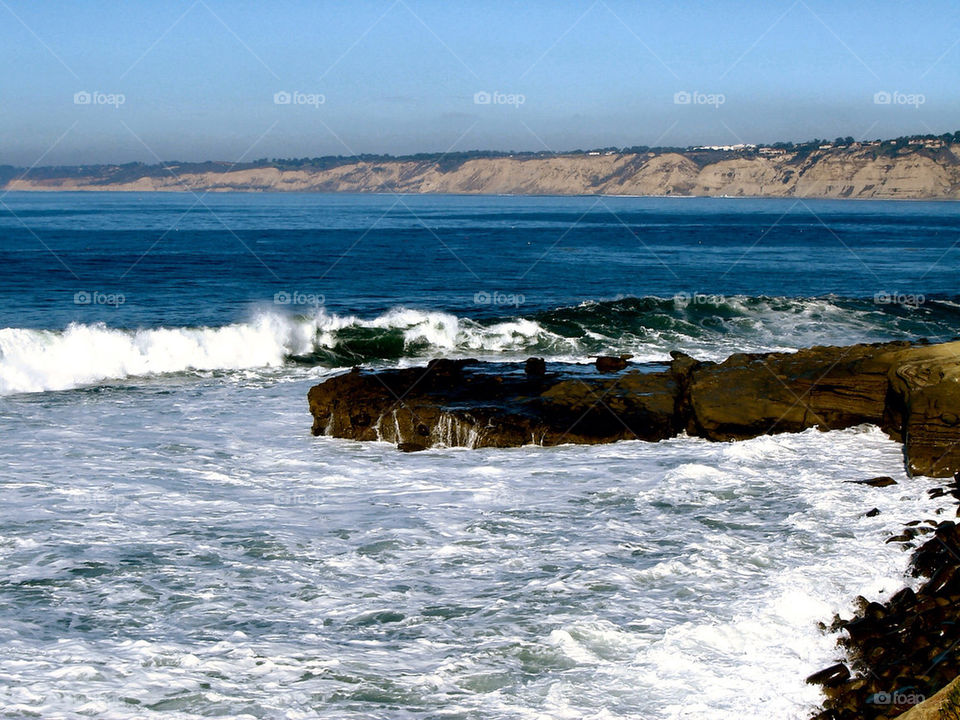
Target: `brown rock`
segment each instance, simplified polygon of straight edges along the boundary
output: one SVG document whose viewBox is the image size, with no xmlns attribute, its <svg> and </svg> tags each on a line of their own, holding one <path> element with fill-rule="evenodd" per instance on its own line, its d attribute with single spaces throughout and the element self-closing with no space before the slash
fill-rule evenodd
<svg viewBox="0 0 960 720">
<path fill-rule="evenodd" d="M 508 447 L 526 444 L 599 443 L 627 439 L 658 440 L 673 436 L 683 429 L 676 416 L 677 378 L 674 372 L 627 372 L 610 379 L 558 372 L 544 377 L 500 372 L 475 361 L 433 361 L 425 368 L 350 373 L 329 379 L 308 392 L 314 434 L 365 440 L 378 440 L 427 446 Z"/>
<path fill-rule="evenodd" d="M 960 467 L 960 371 L 960 343 L 955 342 L 916 348 L 900 355 L 901 362 L 890 370 L 890 382 L 893 399 L 891 412 L 900 421 L 908 460 L 907 464 L 909 473 L 941 477 L 952 476 Z"/>
<path fill-rule="evenodd" d="M 598 371 L 604 373 L 610 373 L 622 371 L 628 366 L 628 358 L 608 356 L 601 356 L 596 358 L 595 364 Z"/>
<path fill-rule="evenodd" d="M 806 678 L 806 683 L 811 684 L 822 685 L 828 687 L 833 687 L 842 684 L 851 677 L 849 670 L 843 663 L 839 663 L 813 674 Z"/>
<path fill-rule="evenodd" d="M 690 389 L 695 434 L 715 440 L 743 439 L 765 434 L 800 431 L 815 426 L 823 430 L 839 429 L 865 423 L 882 424 L 889 381 L 887 376 L 894 362 L 886 354 L 909 347 L 908 343 L 889 343 L 881 345 L 857 345 L 846 347 L 815 347 L 794 353 L 742 354 L 733 355 L 721 364 L 703 363 L 693 373 Z"/>
</svg>

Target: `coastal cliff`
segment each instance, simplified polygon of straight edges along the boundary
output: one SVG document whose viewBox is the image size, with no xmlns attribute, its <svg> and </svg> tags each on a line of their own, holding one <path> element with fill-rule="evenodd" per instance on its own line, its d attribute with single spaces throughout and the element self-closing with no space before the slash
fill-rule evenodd
<svg viewBox="0 0 960 720">
<path fill-rule="evenodd" d="M 128 191 L 366 192 L 484 194 L 697 196 L 893 199 L 960 199 L 960 144 L 951 140 L 934 139 L 776 147 L 733 146 L 726 148 L 656 149 L 644 152 L 616 151 L 561 154 L 523 154 L 474 157 L 473 153 L 454 153 L 430 159 L 331 159 L 239 165 L 224 163 L 104 166 L 81 168 L 39 168 L 19 173 L 10 167 L 0 184 L 7 191 Z"/>
<path fill-rule="evenodd" d="M 798 432 L 814 426 L 827 431 L 871 422 L 904 444 L 908 473 L 947 478 L 960 470 L 960 342 L 929 345 L 894 342 L 836 347 L 816 347 L 793 353 L 735 354 L 722 363 L 702 362 L 678 352 L 668 365 L 630 367 L 625 358 L 601 358 L 595 366 L 547 364 L 532 357 L 525 366 L 518 363 L 483 363 L 471 360 L 434 360 L 425 367 L 368 372 L 357 368 L 313 387 L 308 395 L 314 435 L 393 442 L 406 451 L 436 446 L 507 447 L 529 444 L 604 443 L 627 439 L 658 441 L 682 433 L 717 441 L 749 438 L 771 433 Z"/>
</svg>

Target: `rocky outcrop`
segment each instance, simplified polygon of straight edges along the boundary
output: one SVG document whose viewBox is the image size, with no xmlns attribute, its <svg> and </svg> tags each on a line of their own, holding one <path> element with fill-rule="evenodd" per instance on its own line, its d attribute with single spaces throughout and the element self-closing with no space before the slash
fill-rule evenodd
<svg viewBox="0 0 960 720">
<path fill-rule="evenodd" d="M 357 369 L 314 386 L 308 394 L 314 434 L 365 440 L 378 440 L 424 448 L 433 446 L 504 447 L 528 444 L 603 443 L 626 439 L 661 440 L 683 432 L 712 440 L 744 439 L 770 433 L 797 432 L 814 426 L 826 431 L 872 422 L 904 443 L 909 473 L 945 477 L 960 470 L 960 342 L 931 345 L 897 342 L 837 347 L 815 347 L 794 353 L 738 354 L 721 363 L 701 362 L 682 353 L 674 353 L 670 364 L 635 365 L 622 358 L 609 358 L 590 365 L 483 363 L 472 360 L 434 360 L 425 367 L 371 372 Z"/>
<path fill-rule="evenodd" d="M 308 398 L 314 419 L 313 433 L 364 440 L 374 440 L 430 446 L 507 447 L 527 444 L 602 443 L 636 437 L 653 442 L 679 433 L 675 408 L 678 387 L 671 371 L 648 373 L 624 373 L 605 378 L 595 374 L 586 381 L 563 373 L 527 374 L 523 365 L 477 363 L 472 360 L 440 360 L 433 361 L 425 368 L 412 368 L 371 373 L 356 369 L 312 388 Z"/>
<path fill-rule="evenodd" d="M 959 199 L 960 191 L 960 144 L 940 144 L 935 147 L 912 145 L 885 151 L 871 143 L 815 149 L 809 152 L 770 149 L 714 152 L 700 150 L 592 155 L 512 156 L 475 158 L 453 163 L 399 159 L 381 162 L 350 162 L 332 167 L 281 168 L 268 166 L 238 168 L 227 164 L 210 171 L 176 165 L 143 169 L 141 177 L 126 167 L 115 166 L 58 174 L 56 169 L 40 168 L 15 175 L 3 188 L 9 190 L 132 191 L 248 191 L 445 193 L 464 194 L 607 195 L 913 199 Z"/>
</svg>

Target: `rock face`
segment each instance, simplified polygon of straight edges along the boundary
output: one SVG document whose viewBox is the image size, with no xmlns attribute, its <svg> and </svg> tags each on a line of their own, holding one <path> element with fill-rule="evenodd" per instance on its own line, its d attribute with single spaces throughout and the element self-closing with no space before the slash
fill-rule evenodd
<svg viewBox="0 0 960 720">
<path fill-rule="evenodd" d="M 891 372 L 891 426 L 901 429 L 899 434 L 907 446 L 908 469 L 911 473 L 938 477 L 952 475 L 960 466 L 960 364 L 957 360 L 957 342 L 914 349 Z"/>
<path fill-rule="evenodd" d="M 896 720 L 955 720 L 960 714 L 960 677 L 958 677 L 931 697 L 901 715 Z"/>
<path fill-rule="evenodd" d="M 683 429 L 676 424 L 675 401 L 678 387 L 670 371 L 655 373 L 626 373 L 605 379 L 595 375 L 587 382 L 548 372 L 543 375 L 527 374 L 523 365 L 489 364 L 468 360 L 440 360 L 433 361 L 426 367 L 370 373 L 357 370 L 328 380 L 309 391 L 309 405 L 314 418 L 313 433 L 364 440 L 378 440 L 427 446 L 506 447 L 528 444 L 601 443 L 636 437 L 647 440 L 658 440 L 673 436 Z"/>
<path fill-rule="evenodd" d="M 602 443 L 626 439 L 661 440 L 683 432 L 712 440 L 744 439 L 770 433 L 797 432 L 814 426 L 824 430 L 874 423 L 904 443 L 909 473 L 944 477 L 960 471 L 960 341 L 931 346 L 895 342 L 837 347 L 816 347 L 797 352 L 730 356 L 724 363 L 701 362 L 677 352 L 669 364 L 618 369 L 581 365 L 483 363 L 472 360 L 433 360 L 427 367 L 368 372 L 357 369 L 314 386 L 308 394 L 314 434 L 418 446 L 508 447 L 527 444 Z"/>
<path fill-rule="evenodd" d="M 883 424 L 891 360 L 888 353 L 909 348 L 908 344 L 889 344 L 880 346 L 862 345 L 829 348 L 817 347 L 790 354 L 734 355 L 721 364 L 701 366 L 692 373 L 690 397 L 694 433 L 715 440 L 742 439 L 776 432 L 796 432 L 816 425 L 825 430 L 842 428 L 863 423 Z"/>
</svg>

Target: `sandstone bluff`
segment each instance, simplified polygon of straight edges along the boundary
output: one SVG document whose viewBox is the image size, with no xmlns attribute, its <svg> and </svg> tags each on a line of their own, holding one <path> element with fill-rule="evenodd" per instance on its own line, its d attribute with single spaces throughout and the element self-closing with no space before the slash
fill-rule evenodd
<svg viewBox="0 0 960 720">
<path fill-rule="evenodd" d="M 102 166 L 87 168 L 38 168 L 20 172 L 10 167 L 9 179 L 0 177 L 5 190 L 136 191 L 354 192 L 484 194 L 699 196 L 894 199 L 960 199 L 960 143 L 953 140 L 903 140 L 882 142 L 814 145 L 791 149 L 757 148 L 738 150 L 687 149 L 632 152 L 533 155 L 425 160 L 399 158 L 381 161 L 351 160 L 329 166 L 269 164 L 245 167 L 226 163 Z"/>
<path fill-rule="evenodd" d="M 315 435 L 394 442 L 403 450 L 418 450 L 433 446 L 508 447 L 530 444 L 604 443 L 627 439 L 658 441 L 683 433 L 716 441 L 732 440 L 817 427 L 824 431 L 872 423 L 903 443 L 908 473 L 946 478 L 960 471 L 960 341 L 938 344 L 898 342 L 810 348 L 793 353 L 735 354 L 722 363 L 702 362 L 676 351 L 670 363 L 644 366 L 604 362 L 593 365 L 563 365 L 529 360 L 527 364 L 438 359 L 423 367 L 376 371 L 354 370 L 316 385 L 307 393 Z"/>
</svg>

